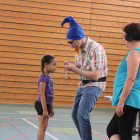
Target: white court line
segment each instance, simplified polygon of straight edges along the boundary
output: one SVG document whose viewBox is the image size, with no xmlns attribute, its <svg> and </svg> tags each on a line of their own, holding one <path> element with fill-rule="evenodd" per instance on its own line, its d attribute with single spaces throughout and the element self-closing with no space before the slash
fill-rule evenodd
<svg viewBox="0 0 140 140">
<path fill-rule="evenodd" d="M 26 114 L 30 115 L 37 115 L 36 112 L 30 113 L 10 113 L 4 112 L 0 112 L 0 113 L 7 114 L 24 114 L 28 115 Z M 70 115 L 54 115 L 57 116 L 72 116 Z M 36 114 L 34 114 L 34 113 L 35 113 Z"/>
<path fill-rule="evenodd" d="M 0 119 L 23 119 L 21 118 L 17 118 L 13 117 L 15 118 L 7 116 L 5 117 L 0 117 Z M 30 118 L 25 118 L 28 119 L 34 119 L 38 117 L 33 117 L 35 118 L 32 117 Z"/>
<path fill-rule="evenodd" d="M 69 121 L 73 122 L 73 120 L 64 120 L 60 119 L 62 120 L 58 119 L 52 119 L 52 118 L 48 120 L 53 121 Z M 107 121 L 89 121 L 92 122 L 109 122 Z M 32 118 L 25 118 L 28 119 L 33 119 L 37 118 L 36 116 L 35 118 L 31 117 Z M 11 118 L 14 119 L 24 119 L 22 118 Z M 9 118 L 7 117 L 0 117 L 1 118 Z"/>
<path fill-rule="evenodd" d="M 22 118 L 22 119 L 36 128 L 39 129 L 37 126 L 32 123 L 28 121 L 24 118 Z M 46 132 L 45 133 L 51 137 L 56 140 L 60 140 L 55 137 Z"/>
<path fill-rule="evenodd" d="M 0 112 L 0 113 L 7 114 L 22 114 L 20 113 L 12 113 Z"/>
</svg>

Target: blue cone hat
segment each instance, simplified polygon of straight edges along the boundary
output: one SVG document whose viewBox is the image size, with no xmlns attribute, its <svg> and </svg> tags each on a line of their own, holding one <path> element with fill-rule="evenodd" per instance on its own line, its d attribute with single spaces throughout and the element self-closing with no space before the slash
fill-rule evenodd
<svg viewBox="0 0 140 140">
<path fill-rule="evenodd" d="M 82 28 L 75 20 L 72 16 L 69 16 L 67 17 L 62 21 L 61 26 L 63 27 L 66 22 L 69 22 L 70 27 L 69 28 L 67 32 L 66 37 L 68 39 L 80 39 L 85 37 L 85 35 Z"/>
</svg>

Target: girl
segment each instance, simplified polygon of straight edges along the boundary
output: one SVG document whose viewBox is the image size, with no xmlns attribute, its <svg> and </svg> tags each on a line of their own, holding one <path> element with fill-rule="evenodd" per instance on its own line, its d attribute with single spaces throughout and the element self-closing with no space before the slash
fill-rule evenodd
<svg viewBox="0 0 140 140">
<path fill-rule="evenodd" d="M 55 57 L 56 56 L 50 55 L 44 55 L 41 60 L 41 68 L 42 72 L 39 77 L 37 82 L 38 86 L 38 92 L 39 94 L 37 99 L 35 103 L 35 108 L 37 112 L 38 116 L 39 127 L 37 135 L 37 140 L 44 140 L 45 135 L 45 131 L 47 127 L 48 123 L 49 117 L 52 117 L 54 115 L 53 104 L 54 93 L 53 88 L 53 83 L 52 79 L 49 75 L 49 73 L 51 73 L 55 72 L 56 68 L 57 61 Z"/>
</svg>

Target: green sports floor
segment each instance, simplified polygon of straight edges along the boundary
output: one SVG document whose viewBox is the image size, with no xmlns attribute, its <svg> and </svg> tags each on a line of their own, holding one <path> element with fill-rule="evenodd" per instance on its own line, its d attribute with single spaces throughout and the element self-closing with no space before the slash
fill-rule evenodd
<svg viewBox="0 0 140 140">
<path fill-rule="evenodd" d="M 17 104 L 0 103 L 0 140 L 36 140 L 36 137 L 38 128 L 38 124 L 37 115 L 33 105 Z M 45 140 L 80 140 L 80 138 L 75 126 L 72 120 L 71 115 L 71 111 L 72 107 L 62 106 L 54 106 L 55 115 L 51 118 L 50 118 L 47 130 L 46 131 Z M 115 111 L 115 109 L 113 108 L 94 108 L 90 114 L 90 117 L 92 129 L 92 134 L 93 140 L 108 140 L 106 133 L 106 127 Z M 135 136 L 133 136 L 133 140 L 135 140 L 138 138 Z"/>
</svg>

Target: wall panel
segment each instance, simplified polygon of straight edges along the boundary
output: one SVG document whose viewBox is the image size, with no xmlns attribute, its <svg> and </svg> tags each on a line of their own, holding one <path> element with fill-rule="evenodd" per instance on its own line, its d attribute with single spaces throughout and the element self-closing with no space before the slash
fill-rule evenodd
<svg viewBox="0 0 140 140">
<path fill-rule="evenodd" d="M 105 90 L 99 98 L 95 106 L 98 107 L 111 107 L 111 102 L 105 101 L 104 96 L 112 95 L 113 87 L 113 83 L 117 68 L 123 58 L 128 51 L 122 39 L 123 30 L 124 25 L 130 22 L 139 22 L 140 13 L 139 8 L 140 4 L 139 0 L 131 0 L 127 1 L 117 0 L 55 0 L 52 1 L 48 0 L 25 0 L 27 1 L 19 0 L 0 0 L 0 102 L 21 103 L 33 104 L 38 96 L 37 85 L 37 79 L 40 73 L 40 59 L 45 54 L 52 54 L 56 56 L 58 63 L 58 67 L 55 73 L 51 73 L 54 83 L 54 90 L 55 94 L 54 105 L 72 105 L 79 80 L 76 78 L 79 76 L 71 72 L 70 77 L 72 78 L 68 80 L 68 75 L 64 77 L 63 61 L 70 59 L 73 64 L 75 54 L 73 49 L 69 47 L 66 41 L 66 34 L 69 24 L 65 24 L 63 29 L 60 25 L 61 21 L 67 16 L 73 16 L 77 22 L 81 25 L 84 30 L 85 34 L 103 46 L 106 52 L 108 61 L 108 70 L 107 85 Z"/>
</svg>

